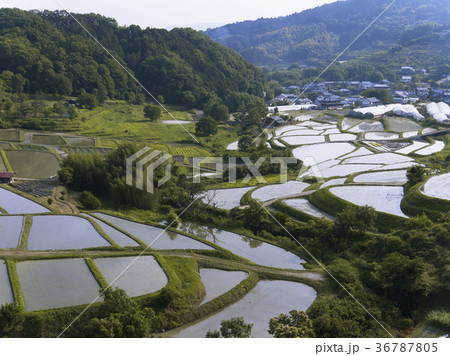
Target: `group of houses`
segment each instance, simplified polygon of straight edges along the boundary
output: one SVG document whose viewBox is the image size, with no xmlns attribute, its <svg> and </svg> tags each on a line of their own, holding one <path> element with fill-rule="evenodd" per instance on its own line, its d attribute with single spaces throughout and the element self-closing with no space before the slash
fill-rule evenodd
<svg viewBox="0 0 450 356">
<path fill-rule="evenodd" d="M 399 71 L 403 83 L 408 85 L 406 90 L 391 90 L 391 82 L 388 80 L 383 80 L 377 83 L 369 81 L 329 81 L 317 83 L 307 84 L 302 87 L 291 85 L 284 88 L 287 92 L 279 95 L 269 102 L 269 106 L 274 106 L 282 104 L 287 105 L 309 105 L 309 108 L 327 109 L 333 109 L 376 106 L 382 104 L 378 98 L 373 97 L 367 98 L 361 96 L 363 92 L 370 89 L 384 90 L 388 90 L 392 96 L 394 104 L 414 104 L 420 100 L 427 99 L 438 102 L 450 103 L 450 90 L 433 88 L 427 83 L 413 83 L 412 78 L 413 74 L 426 75 L 427 73 L 426 69 L 422 69 L 418 70 L 413 67 L 403 66 Z M 311 98 L 317 96 L 314 101 L 309 99 L 299 98 L 300 93 Z M 316 93 L 311 97 L 310 93 Z"/>
</svg>

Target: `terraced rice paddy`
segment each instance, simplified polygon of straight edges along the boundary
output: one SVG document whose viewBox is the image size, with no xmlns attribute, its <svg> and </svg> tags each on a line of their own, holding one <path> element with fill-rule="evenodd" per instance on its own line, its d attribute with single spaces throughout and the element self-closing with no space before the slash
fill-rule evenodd
<svg viewBox="0 0 450 356">
<path fill-rule="evenodd" d="M 358 119 L 347 118 L 346 116 L 342 122 L 342 124 L 341 125 L 343 130 L 346 131 L 353 127 L 362 123 L 362 120 Z"/>
<path fill-rule="evenodd" d="M 161 267 L 153 256 L 142 256 L 138 257 L 129 257 L 103 258 L 93 259 L 99 270 L 106 280 L 108 284 L 111 284 L 113 288 L 118 287 L 124 290 L 131 297 L 136 297 L 152 293 L 162 289 L 168 283 L 168 279 Z"/>
<path fill-rule="evenodd" d="M 295 130 L 296 131 L 305 129 L 305 128 L 298 125 L 291 125 L 287 126 L 284 126 L 281 128 L 275 130 L 275 135 L 273 136 L 279 136 L 285 133 L 286 132 Z"/>
<path fill-rule="evenodd" d="M 329 140 L 332 142 L 342 142 L 356 140 L 357 136 L 352 134 L 331 134 L 333 135 L 329 135 Z"/>
<path fill-rule="evenodd" d="M 25 151 L 4 151 L 10 164 L 17 177 L 24 178 L 48 178 L 55 177 L 60 168 L 60 164 L 57 158 L 54 154 L 45 152 Z"/>
<path fill-rule="evenodd" d="M 323 178 L 340 177 L 345 177 L 357 173 L 371 170 L 383 167 L 381 165 L 369 164 L 343 164 L 341 165 L 337 165 L 320 171 L 323 177 Z"/>
<path fill-rule="evenodd" d="M 436 129 L 432 128 L 426 128 L 422 130 L 421 133 L 423 134 L 427 134 L 432 133 L 436 131 Z"/>
<path fill-rule="evenodd" d="M 20 141 L 20 131 L 18 130 L 14 130 L 0 130 L 0 140 L 3 141 Z"/>
<path fill-rule="evenodd" d="M 17 194 L 11 192 L 5 189 L 0 188 L 0 206 L 4 209 L 10 214 L 36 214 L 49 212 L 49 210 L 38 204 Z"/>
<path fill-rule="evenodd" d="M 417 154 L 423 156 L 431 155 L 438 152 L 442 151 L 445 147 L 445 143 L 442 141 L 435 141 L 435 143 L 425 148 L 419 150 L 415 152 Z"/>
<path fill-rule="evenodd" d="M 99 294 L 100 287 L 94 278 L 83 259 L 61 259 L 57 260 L 45 260 L 20 262 L 16 263 L 16 267 L 25 303 L 25 307 L 26 311 L 31 311 L 60 308 L 87 304 L 91 303 Z"/>
<path fill-rule="evenodd" d="M 219 189 L 215 190 L 211 190 L 207 191 L 206 196 L 201 200 L 205 203 L 209 202 L 214 205 L 218 208 L 223 209 L 230 210 L 241 205 L 240 202 L 244 194 L 256 187 L 245 187 L 243 188 Z"/>
<path fill-rule="evenodd" d="M 92 146 L 93 148 L 95 145 L 95 139 L 88 137 L 65 137 L 65 139 L 70 145 L 80 147 Z"/>
<path fill-rule="evenodd" d="M 413 141 L 413 143 L 401 149 L 397 150 L 396 149 L 396 153 L 404 154 L 408 154 L 425 147 L 431 144 L 428 143 L 430 142 L 424 141 Z"/>
<path fill-rule="evenodd" d="M 286 145 L 279 141 L 280 140 L 274 139 L 272 141 L 275 146 L 282 147 L 286 147 Z"/>
<path fill-rule="evenodd" d="M 5 261 L 0 259 L 0 306 L 6 304 L 12 303 L 13 301 L 13 296 L 7 270 L 7 266 L 5 262 Z"/>
<path fill-rule="evenodd" d="M 387 117 L 386 119 L 388 123 L 390 131 L 401 132 L 408 132 L 418 130 L 420 130 L 421 126 L 417 123 L 407 118 L 397 117 Z"/>
<path fill-rule="evenodd" d="M 1 155 L 0 156 L 0 172 L 7 172 L 8 170 Z"/>
<path fill-rule="evenodd" d="M 109 222 L 123 230 L 128 232 L 150 246 L 151 249 L 159 250 L 178 249 L 212 250 L 213 248 L 201 242 L 186 236 L 156 227 L 119 218 L 101 213 L 96 213 L 95 215 Z"/>
<path fill-rule="evenodd" d="M 252 198 L 257 199 L 261 201 L 267 201 L 293 195 L 295 194 L 299 194 L 305 190 L 309 185 L 309 184 L 301 182 L 295 181 L 290 181 L 280 184 L 268 185 L 260 188 L 252 192 Z"/>
<path fill-rule="evenodd" d="M 349 143 L 325 143 L 323 144 L 311 145 L 298 148 L 294 149 L 293 152 L 294 157 L 302 161 L 310 157 L 317 163 L 323 162 L 332 159 L 336 158 L 351 152 L 355 150 L 355 146 Z"/>
<path fill-rule="evenodd" d="M 248 260 L 260 265 L 278 268 L 302 270 L 305 268 L 300 263 L 306 262 L 292 253 L 283 249 L 256 239 L 251 238 L 223 230 L 200 226 L 198 224 L 183 222 L 178 229 L 185 232 L 204 238 Z"/>
<path fill-rule="evenodd" d="M 346 155 L 339 157 L 340 159 L 344 159 L 353 157 L 364 156 L 373 154 L 373 152 L 363 147 L 361 147 Z"/>
<path fill-rule="evenodd" d="M 81 214 L 81 215 L 89 217 L 91 219 L 96 222 L 103 231 L 115 242 L 120 246 L 123 247 L 129 246 L 133 247 L 140 246 L 139 244 L 128 236 L 124 234 L 118 230 L 103 222 L 98 219 L 95 218 L 86 214 Z"/>
<path fill-rule="evenodd" d="M 344 160 L 344 164 L 393 164 L 407 162 L 411 162 L 415 159 L 394 153 L 380 153 L 378 154 L 366 156 L 355 157 Z"/>
<path fill-rule="evenodd" d="M 325 142 L 325 137 L 321 136 L 291 136 L 287 137 L 283 136 L 282 139 L 284 142 L 290 146 L 294 146 L 307 145 L 321 143 Z"/>
<path fill-rule="evenodd" d="M 414 137 L 412 136 L 416 136 L 420 133 L 417 131 L 410 131 L 408 132 L 404 132 L 402 136 L 405 138 Z"/>
<path fill-rule="evenodd" d="M 203 268 L 199 271 L 201 279 L 206 291 L 206 295 L 201 304 L 201 305 L 206 303 L 216 298 L 230 290 L 236 286 L 245 279 L 246 279 L 248 275 L 246 272 L 236 271 L 226 271 L 214 269 L 209 269 Z"/>
<path fill-rule="evenodd" d="M 393 164 L 389 164 L 384 166 L 380 168 L 374 169 L 374 171 L 394 170 L 409 168 L 418 164 L 414 161 L 410 162 L 401 163 Z"/>
<path fill-rule="evenodd" d="M 340 134 L 341 132 L 338 128 L 334 128 L 332 129 L 328 129 L 323 132 L 322 135 L 323 135 Z"/>
<path fill-rule="evenodd" d="M 407 170 L 401 170 L 399 171 L 384 172 L 368 173 L 359 175 L 354 178 L 354 182 L 359 183 L 377 183 L 403 185 L 407 183 Z"/>
<path fill-rule="evenodd" d="M 32 137 L 32 142 L 36 144 L 50 145 L 53 146 L 62 146 L 66 145 L 66 143 L 62 137 L 57 135 L 49 135 L 33 134 Z"/>
<path fill-rule="evenodd" d="M 23 227 L 24 221 L 24 216 L 0 216 L 0 249 L 14 248 L 18 247 Z"/>
<path fill-rule="evenodd" d="M 370 132 L 365 134 L 365 139 L 370 140 L 390 140 L 397 139 L 399 138 L 399 134 L 386 132 Z"/>
<path fill-rule="evenodd" d="M 361 206 L 369 205 L 378 211 L 407 218 L 407 216 L 401 210 L 400 205 L 404 195 L 402 187 L 378 186 L 351 186 L 330 187 L 330 192 L 335 195 L 354 204 Z"/>
<path fill-rule="evenodd" d="M 236 141 L 231 143 L 227 146 L 227 148 L 225 149 L 230 150 L 238 150 L 238 141 Z"/>
<path fill-rule="evenodd" d="M 303 128 L 299 128 L 298 130 L 294 130 L 286 132 L 280 137 L 284 138 L 290 136 L 316 136 L 321 133 L 323 132 L 323 130 L 319 131 L 311 129 Z"/>
<path fill-rule="evenodd" d="M 33 221 L 29 235 L 27 248 L 30 250 L 60 250 L 79 249 L 106 246 L 111 244 L 100 235 L 89 221 L 83 218 L 74 216 L 52 215 L 34 216 Z"/>
<path fill-rule="evenodd" d="M 384 131 L 385 128 L 381 122 L 372 120 L 367 120 L 365 121 L 360 123 L 348 130 L 349 131 L 355 133 L 367 132 L 371 131 L 375 132 L 380 131 Z"/>
<path fill-rule="evenodd" d="M 336 179 L 332 179 L 327 181 L 320 186 L 320 189 L 323 189 L 329 186 L 338 185 L 342 185 L 346 182 L 347 178 L 338 178 Z"/>
<path fill-rule="evenodd" d="M 308 286 L 299 283 L 284 281 L 260 281 L 249 293 L 240 300 L 220 312 L 187 327 L 178 329 L 168 333 L 168 336 L 184 338 L 203 338 L 209 330 L 216 330 L 220 329 L 220 322 L 234 317 L 243 317 L 246 322 L 254 324 L 252 331 L 252 337 L 270 337 L 267 331 L 269 321 L 272 317 L 277 316 L 282 313 L 288 314 L 289 310 L 307 310 L 315 299 L 317 295 L 314 289 Z"/>
<path fill-rule="evenodd" d="M 428 180 L 424 186 L 424 193 L 425 195 L 441 199 L 450 200 L 450 173 L 439 175 L 433 177 Z"/>
<path fill-rule="evenodd" d="M 322 211 L 311 204 L 308 200 L 300 198 L 301 199 L 295 199 L 283 200 L 282 202 L 287 205 L 295 209 L 300 211 L 317 218 L 326 218 L 330 220 L 334 220 L 334 217 Z"/>
</svg>

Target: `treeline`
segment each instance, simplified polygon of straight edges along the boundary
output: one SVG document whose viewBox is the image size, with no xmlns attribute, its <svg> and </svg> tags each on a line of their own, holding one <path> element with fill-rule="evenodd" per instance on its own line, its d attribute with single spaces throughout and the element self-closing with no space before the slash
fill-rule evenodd
<svg viewBox="0 0 450 356">
<path fill-rule="evenodd" d="M 148 193 L 147 184 L 145 177 L 142 189 L 136 188 L 136 172 L 134 167 L 133 174 L 133 186 L 126 183 L 126 159 L 144 147 L 134 143 L 121 144 L 117 149 L 106 155 L 94 154 L 70 154 L 64 159 L 58 175 L 60 182 L 74 190 L 91 192 L 95 196 L 116 205 L 156 211 L 161 208 L 167 212 L 172 208 L 186 206 L 193 201 L 197 193 L 204 187 L 200 184 L 194 184 L 181 173 L 178 166 L 168 167 L 169 161 L 157 167 L 154 172 L 153 193 Z M 171 179 L 159 188 L 157 182 L 166 175 L 166 170 L 170 170 Z"/>
<path fill-rule="evenodd" d="M 162 101 L 191 107 L 202 107 L 213 98 L 221 98 L 231 111 L 236 111 L 239 104 L 252 101 L 256 97 L 263 97 L 264 77 L 259 69 L 250 64 L 233 51 L 220 45 L 198 32 L 188 29 L 175 29 L 171 31 L 152 29 L 141 30 L 138 26 L 119 27 L 115 20 L 94 14 L 75 15 L 91 33 L 114 54 L 129 71 L 137 76 L 143 85 Z M 63 12 L 56 11 L 32 12 L 4 8 L 0 10 L 0 84 L 5 90 L 17 93 L 25 92 L 30 93 L 42 92 L 52 94 L 78 96 L 84 92 L 94 94 L 101 103 L 107 98 L 133 100 L 144 92 L 111 57 L 91 39 L 73 19 Z"/>
</svg>

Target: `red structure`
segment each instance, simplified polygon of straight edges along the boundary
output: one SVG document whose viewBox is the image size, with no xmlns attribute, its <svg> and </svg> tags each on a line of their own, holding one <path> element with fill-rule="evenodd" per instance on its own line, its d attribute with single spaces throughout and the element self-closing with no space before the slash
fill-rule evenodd
<svg viewBox="0 0 450 356">
<path fill-rule="evenodd" d="M 0 172 L 0 183 L 10 183 L 14 181 L 14 173 L 12 172 Z"/>
</svg>

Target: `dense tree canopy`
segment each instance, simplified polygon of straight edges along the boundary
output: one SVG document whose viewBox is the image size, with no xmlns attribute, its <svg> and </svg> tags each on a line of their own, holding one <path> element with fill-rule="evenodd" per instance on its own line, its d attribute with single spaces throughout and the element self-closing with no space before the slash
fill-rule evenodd
<svg viewBox="0 0 450 356">
<path fill-rule="evenodd" d="M 152 29 L 141 30 L 138 26 L 119 27 L 115 20 L 93 14 L 82 15 L 76 14 L 77 19 L 131 72 L 135 74 L 147 89 L 159 97 L 163 96 L 166 102 L 200 108 L 212 97 L 218 97 L 228 101 L 233 97 L 240 97 L 244 102 L 251 102 L 253 97 L 263 97 L 264 78 L 260 70 L 247 62 L 233 51 L 213 41 L 203 34 L 190 29 L 175 29 L 171 31 Z M 3 87 L 12 92 L 38 92 L 78 96 L 84 92 L 94 95 L 100 103 L 109 98 L 135 99 L 143 93 L 138 86 L 116 62 L 99 46 L 95 43 L 73 19 L 63 12 L 55 11 L 31 12 L 5 8 L 0 10 L 0 81 Z"/>
</svg>

